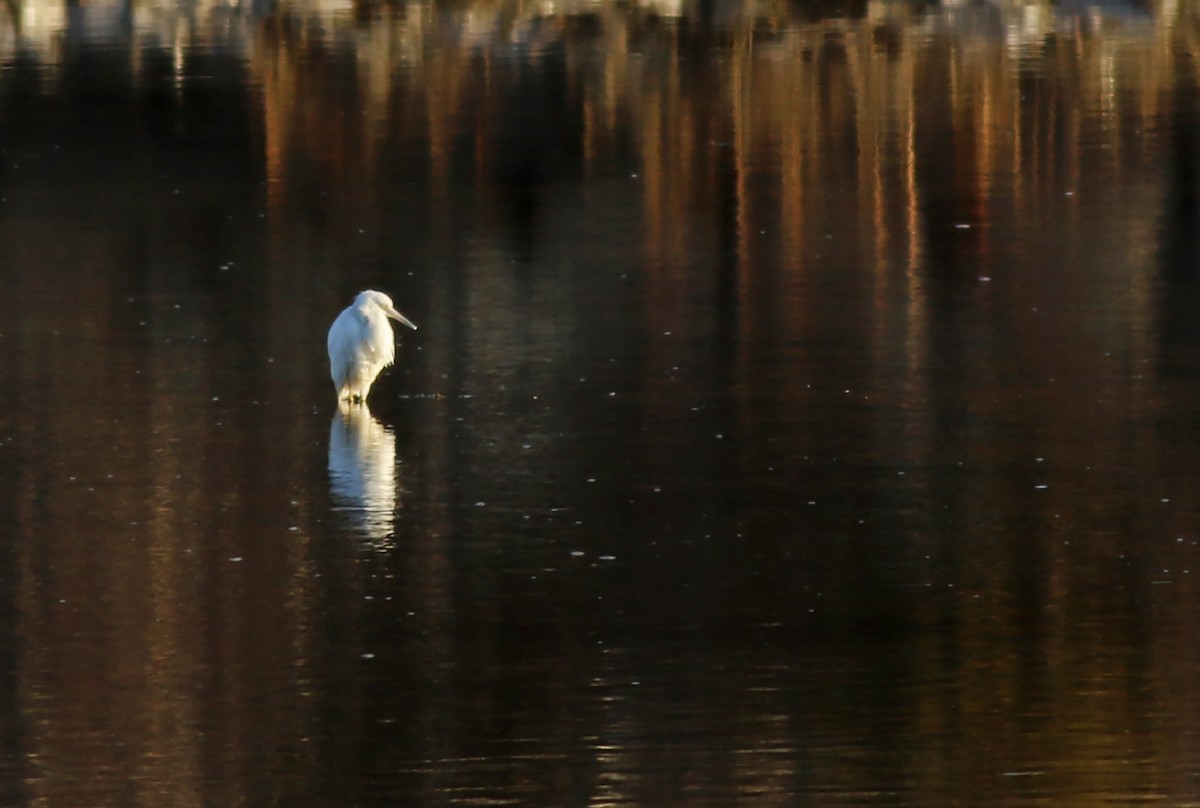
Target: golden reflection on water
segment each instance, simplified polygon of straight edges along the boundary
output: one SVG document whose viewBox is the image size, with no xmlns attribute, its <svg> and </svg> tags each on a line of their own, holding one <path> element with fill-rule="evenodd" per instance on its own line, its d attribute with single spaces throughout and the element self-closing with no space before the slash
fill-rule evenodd
<svg viewBox="0 0 1200 808">
<path fill-rule="evenodd" d="M 490 673 L 508 662 L 493 638 L 464 651 L 449 617 L 471 605 L 491 617 L 513 607 L 495 570 L 454 591 L 455 466 L 503 464 L 515 446 L 579 429 L 594 413 L 555 413 L 545 434 L 521 434 L 522 397 L 468 463 L 452 455 L 457 403 L 422 408 L 412 497 L 427 530 L 397 525 L 397 432 L 363 408 L 326 417 L 282 422 L 318 399 L 296 370 L 235 379 L 201 344 L 263 343 L 276 367 L 308 368 L 303 334 L 319 333 L 354 268 L 314 272 L 318 226 L 291 228 L 298 200 L 320 195 L 319 221 L 390 233 L 387 173 L 401 154 L 427 165 L 434 238 L 487 242 L 471 251 L 462 312 L 449 279 L 435 279 L 427 298 L 463 328 L 462 353 L 430 341 L 428 379 L 464 374 L 478 390 L 552 389 L 588 316 L 570 281 L 506 277 L 490 234 L 505 229 L 504 105 L 510 91 L 553 54 L 561 54 L 566 113 L 547 125 L 577 130 L 583 193 L 558 192 L 583 224 L 553 222 L 557 248 L 630 249 L 645 270 L 631 323 L 642 340 L 632 370 L 639 441 L 629 467 L 669 475 L 680 447 L 658 437 L 675 418 L 680 376 L 662 372 L 703 354 L 728 383 L 739 442 L 724 453 L 686 447 L 701 476 L 751 478 L 823 429 L 845 429 L 915 473 L 895 512 L 921 526 L 904 553 L 931 561 L 912 623 L 926 628 L 878 680 L 831 650 L 807 658 L 796 639 L 737 650 L 691 693 L 642 683 L 651 662 L 615 662 L 567 629 L 526 672 L 551 708 L 522 728 L 539 755 L 569 754 L 595 768 L 591 802 L 658 804 L 691 788 L 734 789 L 756 804 L 780 804 L 808 784 L 839 792 L 900 782 L 916 803 L 1054 797 L 1057 805 L 1139 794 L 1194 797 L 1196 692 L 1195 461 L 1155 420 L 1181 394 L 1162 374 L 1160 255 L 1175 180 L 1167 128 L 1197 84 L 1198 24 L 1188 4 L 1077 13 L 1044 5 L 944 6 L 868 3 L 863 17 L 810 20 L 781 5 L 700 7 L 530 4 L 288 5 L 260 15 L 217 5 L 178 7 L 31 3 L 9 6 L 0 45 L 5 64 L 34 61 L 52 95 L 69 36 L 128 50 L 132 82 L 149 53 L 167 52 L 179 90 L 206 78 L 188 70 L 194 49 L 226 54 L 245 67 L 263 172 L 269 267 L 250 335 L 219 320 L 220 305 L 194 294 L 195 309 L 129 313 L 127 277 L 103 273 L 133 250 L 121 227 L 93 227 L 3 253 L 32 267 L 11 282 L 3 335 L 10 374 L 33 384 L 7 389 L 8 418 L 51 452 L 20 464 L 10 507 L 15 541 L 18 717 L 5 726 L 21 743 L 20 791 L 30 804 L 280 803 L 360 756 L 373 723 L 356 665 L 375 656 L 356 624 L 371 583 L 327 541 L 313 489 L 352 506 L 378 549 L 413 548 L 403 585 L 428 673 L 414 674 L 415 709 L 383 717 L 421 728 L 411 760 L 466 761 L 477 732 L 508 720 L 509 693 L 486 677 L 467 709 L 454 700 L 477 680 L 458 669 L 465 654 Z M 811 389 L 813 342 L 843 318 L 862 325 L 846 334 L 857 397 L 828 427 L 809 413 L 841 412 L 845 400 Z M 1179 546 L 1136 553 L 1145 523 L 1182 537 Z M 580 707 L 570 684 L 586 672 L 606 694 L 599 708 Z M 732 360 L 694 346 L 724 326 L 736 335 Z M 39 307 L 68 287 L 95 306 L 71 314 Z M 749 707 L 727 741 L 695 742 L 724 724 L 729 702 Z M 1040 457 L 1012 458 L 995 425 L 1011 425 Z M 827 693 L 797 693 L 794 677 L 811 664 Z M 29 232 L 19 217 L 3 227 L 2 244 L 20 246 Z M 168 298 L 169 283 L 149 272 L 144 299 Z M 1090 622 L 1117 597 L 1132 603 L 1116 620 Z M 327 450 L 329 479 L 310 473 L 314 445 Z M 420 793 L 432 799 L 450 779 L 433 772 Z M 661 727 L 695 745 L 652 744 Z M 894 418 L 854 409 L 872 395 Z M 65 334 L 83 331 L 92 352 L 74 351 Z M 87 454 L 99 444 L 119 449 L 98 463 Z M 507 327 L 525 301 L 537 316 Z M 47 368 L 31 359 L 48 347 L 58 359 Z M 1032 501 L 1013 481 L 1050 492 Z M 725 325 L 694 313 L 729 312 Z M 1171 516 L 1145 515 L 1173 500 Z"/>
</svg>

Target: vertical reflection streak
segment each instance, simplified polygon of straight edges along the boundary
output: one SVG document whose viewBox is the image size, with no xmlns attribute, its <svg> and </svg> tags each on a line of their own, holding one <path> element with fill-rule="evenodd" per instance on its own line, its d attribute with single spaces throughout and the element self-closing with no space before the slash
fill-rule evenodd
<svg viewBox="0 0 1200 808">
<path fill-rule="evenodd" d="M 356 528 L 365 535 L 376 549 L 386 549 L 394 544 L 394 522 L 397 499 L 396 439 L 394 433 L 375 418 L 366 406 L 339 402 L 339 408 L 331 420 L 329 443 L 329 469 L 331 494 L 336 504 L 352 515 Z"/>
</svg>

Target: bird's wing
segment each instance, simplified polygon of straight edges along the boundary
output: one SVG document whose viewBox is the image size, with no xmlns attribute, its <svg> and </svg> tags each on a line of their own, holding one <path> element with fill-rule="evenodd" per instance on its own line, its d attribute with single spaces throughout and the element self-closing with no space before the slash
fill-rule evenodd
<svg viewBox="0 0 1200 808">
<path fill-rule="evenodd" d="M 328 333 L 327 342 L 331 374 L 335 387 L 340 389 L 345 383 L 350 369 L 356 359 L 356 353 L 360 339 L 360 328 L 352 310 L 347 309 L 336 318 Z"/>
</svg>

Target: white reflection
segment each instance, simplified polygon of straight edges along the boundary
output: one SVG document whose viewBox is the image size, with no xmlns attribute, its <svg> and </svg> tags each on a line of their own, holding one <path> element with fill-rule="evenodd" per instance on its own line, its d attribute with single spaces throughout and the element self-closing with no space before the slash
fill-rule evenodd
<svg viewBox="0 0 1200 808">
<path fill-rule="evenodd" d="M 390 544 L 393 537 L 395 508 L 397 496 L 396 445 L 394 433 L 373 417 L 367 407 L 343 402 L 333 417 L 330 432 L 328 464 L 332 497 L 337 507 L 352 514 L 359 527 L 378 545 Z"/>
</svg>

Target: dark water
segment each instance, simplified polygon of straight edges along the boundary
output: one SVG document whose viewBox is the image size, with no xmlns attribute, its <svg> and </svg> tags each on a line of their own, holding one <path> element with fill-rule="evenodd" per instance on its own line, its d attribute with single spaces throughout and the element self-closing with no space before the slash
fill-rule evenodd
<svg viewBox="0 0 1200 808">
<path fill-rule="evenodd" d="M 206 805 L 1188 805 L 1200 800 L 1200 20 L 1188 4 L 740 6 L 701 1 L 677 6 L 458 3 L 307 6 L 12 4 L 0 28 L 0 805 Z M 415 322 L 364 411 L 338 412 L 326 368 L 324 331 L 358 290 L 383 288 Z"/>
</svg>

